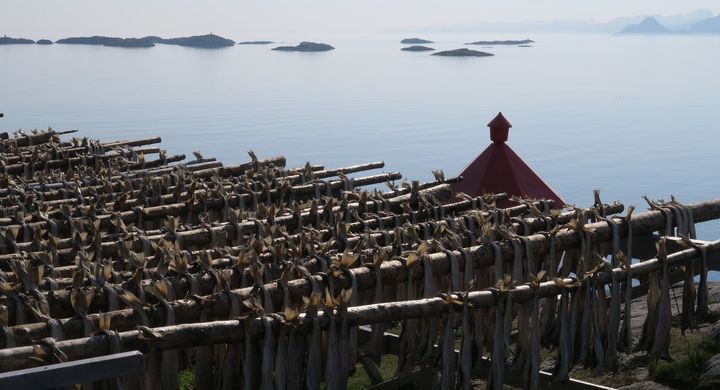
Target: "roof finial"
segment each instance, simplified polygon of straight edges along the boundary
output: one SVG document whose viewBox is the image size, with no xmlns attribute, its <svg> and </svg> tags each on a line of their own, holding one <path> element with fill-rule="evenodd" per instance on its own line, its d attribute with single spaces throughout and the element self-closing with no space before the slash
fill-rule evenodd
<svg viewBox="0 0 720 390">
<path fill-rule="evenodd" d="M 509 128 L 512 126 L 508 120 L 503 116 L 502 111 L 487 125 L 490 129 L 490 137 L 493 142 L 498 143 L 504 143 L 508 138 Z"/>
</svg>

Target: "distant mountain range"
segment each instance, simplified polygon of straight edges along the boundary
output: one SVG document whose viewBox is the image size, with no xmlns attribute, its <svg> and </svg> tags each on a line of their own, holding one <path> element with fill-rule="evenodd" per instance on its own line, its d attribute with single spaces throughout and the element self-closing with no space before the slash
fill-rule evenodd
<svg viewBox="0 0 720 390">
<path fill-rule="evenodd" d="M 607 21 L 564 19 L 537 21 L 498 22 L 479 22 L 448 25 L 425 26 L 413 28 L 398 28 L 386 29 L 385 32 L 400 33 L 511 33 L 515 34 L 546 33 L 616 33 L 621 31 L 630 24 L 639 24 L 648 17 L 653 17 L 663 26 L 672 32 L 689 32 L 694 25 L 717 16 L 711 10 L 701 9 L 684 14 L 674 15 L 658 15 L 648 14 L 617 18 Z"/>
<path fill-rule="evenodd" d="M 679 33 L 708 34 L 720 34 L 720 15 L 706 18 L 696 22 L 682 29 L 672 29 L 667 27 L 662 24 L 654 17 L 648 17 L 636 24 L 631 24 L 627 26 L 620 31 L 621 34 L 656 34 Z"/>
</svg>

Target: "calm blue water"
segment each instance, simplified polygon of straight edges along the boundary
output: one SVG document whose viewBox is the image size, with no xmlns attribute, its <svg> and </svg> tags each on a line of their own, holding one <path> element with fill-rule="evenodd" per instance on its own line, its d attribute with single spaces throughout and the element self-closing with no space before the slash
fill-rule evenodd
<svg viewBox="0 0 720 390">
<path fill-rule="evenodd" d="M 442 58 L 400 51 L 399 35 L 339 37 L 284 37 L 289 41 L 314 39 L 334 45 L 338 49 L 325 53 L 286 53 L 269 51 L 270 46 L 240 46 L 219 50 L 203 50 L 161 45 L 151 49 L 131 49 L 85 46 L 0 46 L 0 111 L 7 114 L 0 122 L 0 130 L 44 128 L 80 129 L 82 134 L 102 139 L 139 138 L 159 134 L 168 151 L 189 154 L 196 149 L 229 163 L 247 160 L 246 150 L 252 149 L 261 157 L 284 154 L 294 166 L 309 161 L 333 167 L 384 159 L 387 170 L 400 170 L 406 177 L 430 180 L 432 169 L 443 168 L 447 176 L 455 175 L 489 143 L 486 123 L 502 110 L 513 124 L 509 144 L 569 202 L 585 206 L 592 203 L 592 189 L 600 187 L 604 201 L 618 200 L 645 208 L 641 195 L 690 201 L 720 197 L 720 152 L 720 70 L 720 37 L 630 37 L 595 35 L 533 35 L 537 42 L 533 48 L 503 47 L 477 48 L 497 54 L 490 58 Z M 471 40 L 523 38 L 518 36 L 431 36 L 437 49 L 454 49 Z M 720 238 L 720 225 L 713 224 L 700 230 L 701 238 Z"/>
</svg>

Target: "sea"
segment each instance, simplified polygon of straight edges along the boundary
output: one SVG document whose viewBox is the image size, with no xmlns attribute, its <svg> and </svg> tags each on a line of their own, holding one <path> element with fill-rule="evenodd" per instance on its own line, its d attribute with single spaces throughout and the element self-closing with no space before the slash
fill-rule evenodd
<svg viewBox="0 0 720 390">
<path fill-rule="evenodd" d="M 684 203 L 720 197 L 720 36 L 526 35 L 491 34 L 427 35 L 436 51 L 466 47 L 493 53 L 493 57 L 453 58 L 401 51 L 400 40 L 410 35 L 372 34 L 367 35 L 255 37 L 225 36 L 234 40 L 269 39 L 285 45 L 307 40 L 329 43 L 337 49 L 321 53 L 294 53 L 271 51 L 273 45 L 243 46 L 212 50 L 159 45 L 149 50 L 72 45 L 26 45 L 0 46 L 0 113 L 0 130 L 80 129 L 79 135 L 108 140 L 161 136 L 169 154 L 199 151 L 206 157 L 215 157 L 227 164 L 248 161 L 248 149 L 262 158 L 284 154 L 290 166 L 302 166 L 307 161 L 331 168 L 373 161 L 385 161 L 385 171 L 400 171 L 406 179 L 432 180 L 431 170 L 442 169 L 447 177 L 455 176 L 490 143 L 487 123 L 501 111 L 512 124 L 508 144 L 569 203 L 589 207 L 593 201 L 592 189 L 600 189 L 603 202 L 619 201 L 642 210 L 648 208 L 642 196 L 668 200 L 672 195 Z M 467 41 L 526 38 L 536 40 L 532 47 L 500 46 L 464 46 Z M 698 226 L 700 239 L 720 239 L 719 223 L 705 223 Z"/>
</svg>

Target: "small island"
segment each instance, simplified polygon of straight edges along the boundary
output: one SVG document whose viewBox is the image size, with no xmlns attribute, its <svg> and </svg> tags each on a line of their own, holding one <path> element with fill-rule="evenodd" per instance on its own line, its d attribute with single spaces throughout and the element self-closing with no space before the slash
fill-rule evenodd
<svg viewBox="0 0 720 390">
<path fill-rule="evenodd" d="M 472 50 L 466 48 L 458 49 L 438 52 L 431 55 L 436 56 L 461 57 L 483 57 L 494 56 L 494 54 L 489 53 L 480 51 Z"/>
<path fill-rule="evenodd" d="M 237 45 L 264 45 L 276 43 L 272 41 L 264 41 L 260 40 L 262 41 L 248 41 L 238 42 Z"/>
<path fill-rule="evenodd" d="M 227 39 L 214 34 L 206 34 L 206 35 L 164 39 L 158 42 L 164 44 L 175 45 L 198 48 L 221 48 L 234 46 L 235 44 L 234 40 Z"/>
<path fill-rule="evenodd" d="M 135 48 L 148 48 L 156 46 L 151 40 L 143 38 L 126 38 L 117 41 L 113 41 L 106 44 L 104 46 L 112 47 Z"/>
<path fill-rule="evenodd" d="M 55 43 L 65 44 L 98 45 L 112 47 L 147 48 L 152 47 L 156 44 L 176 45 L 181 46 L 199 48 L 217 48 L 230 47 L 235 45 L 234 41 L 212 34 L 166 39 L 156 36 L 148 36 L 141 38 L 122 38 L 101 36 L 83 37 L 72 37 L 59 40 Z"/>
<path fill-rule="evenodd" d="M 405 47 L 401 48 L 402 51 L 421 52 L 430 51 L 434 51 L 435 49 L 430 47 L 418 45 L 412 45 L 414 46 Z"/>
<path fill-rule="evenodd" d="M 41 39 L 37 41 L 36 40 L 36 44 L 41 45 L 51 45 L 54 43 L 50 40 L 46 39 Z"/>
<path fill-rule="evenodd" d="M 505 40 L 483 41 L 478 41 L 474 42 L 466 43 L 466 45 L 481 45 L 485 46 L 506 45 L 527 45 L 531 43 L 535 43 L 534 41 L 529 39 L 523 40 Z"/>
<path fill-rule="evenodd" d="M 527 48 L 534 47 L 531 45 L 523 44 L 525 45 L 519 45 L 516 47 L 522 47 Z"/>
<path fill-rule="evenodd" d="M 21 38 L 14 38 L 8 37 L 5 35 L 6 36 L 0 37 L 0 45 L 22 44 L 36 44 L 33 40 Z"/>
<path fill-rule="evenodd" d="M 322 43 L 308 42 L 302 42 L 296 46 L 281 46 L 273 48 L 272 50 L 280 51 L 293 52 L 322 52 L 327 51 L 334 50 L 334 47 L 327 44 Z"/>
<path fill-rule="evenodd" d="M 428 44 L 435 43 L 432 41 L 419 38 L 406 38 L 408 39 L 404 39 L 399 43 L 404 44 Z"/>
<path fill-rule="evenodd" d="M 55 42 L 61 44 L 89 45 L 100 45 L 102 46 L 117 42 L 122 40 L 122 38 L 101 36 L 93 36 L 89 37 L 73 37 L 61 39 Z"/>
</svg>

